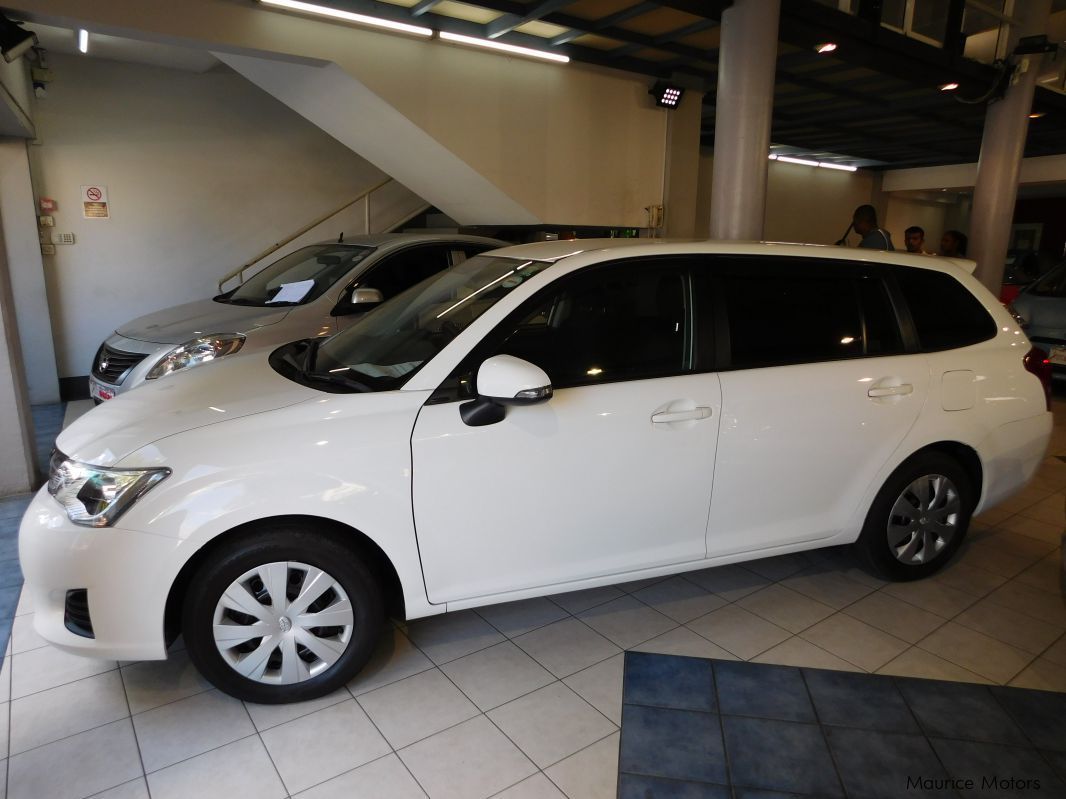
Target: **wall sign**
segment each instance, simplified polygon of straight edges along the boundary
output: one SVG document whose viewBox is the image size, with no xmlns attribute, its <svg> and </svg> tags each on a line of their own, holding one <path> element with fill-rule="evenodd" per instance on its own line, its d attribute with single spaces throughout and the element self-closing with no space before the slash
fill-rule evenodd
<svg viewBox="0 0 1066 799">
<path fill-rule="evenodd" d="M 50 214 L 57 210 L 57 205 L 55 199 L 44 197 L 39 197 L 39 206 L 41 214 Z"/>
<path fill-rule="evenodd" d="M 101 184 L 83 185 L 81 189 L 84 219 L 109 219 L 109 210 L 107 194 L 107 187 Z"/>
</svg>

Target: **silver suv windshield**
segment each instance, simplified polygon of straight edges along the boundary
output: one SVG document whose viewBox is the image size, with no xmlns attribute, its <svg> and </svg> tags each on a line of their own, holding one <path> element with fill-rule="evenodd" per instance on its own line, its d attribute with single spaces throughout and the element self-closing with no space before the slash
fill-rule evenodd
<svg viewBox="0 0 1066 799">
<path fill-rule="evenodd" d="M 375 248 L 355 245 L 325 244 L 301 248 L 264 268 L 232 292 L 220 296 L 217 301 L 231 304 L 269 307 L 301 305 L 315 300 L 342 278 L 357 264 L 373 252 Z"/>
<path fill-rule="evenodd" d="M 478 256 L 427 279 L 390 300 L 349 329 L 323 342 L 309 361 L 305 377 L 346 385 L 354 391 L 383 391 L 398 388 L 483 313 L 528 279 L 550 266 L 549 262 Z"/>
</svg>

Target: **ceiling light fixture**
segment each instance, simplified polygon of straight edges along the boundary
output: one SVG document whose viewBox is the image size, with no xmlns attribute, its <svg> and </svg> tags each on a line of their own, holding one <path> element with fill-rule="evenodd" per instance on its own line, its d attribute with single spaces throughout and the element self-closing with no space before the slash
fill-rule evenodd
<svg viewBox="0 0 1066 799">
<path fill-rule="evenodd" d="M 649 90 L 649 94 L 654 97 L 657 106 L 672 109 L 678 107 L 685 90 L 681 87 L 666 81 L 660 80 L 655 83 Z"/>
<path fill-rule="evenodd" d="M 949 92 L 957 90 L 959 87 L 959 83 L 955 82 L 950 82 L 941 85 L 938 87 L 940 91 L 945 92 Z"/>
<path fill-rule="evenodd" d="M 1038 119 L 1044 117 L 1046 114 L 1046 112 L 1033 112 L 1028 115 L 1028 119 Z"/>
<path fill-rule="evenodd" d="M 15 22 L 0 14 L 0 50 L 5 61 L 9 63 L 13 62 L 39 43 L 35 34 L 22 28 L 20 23 Z"/>
<path fill-rule="evenodd" d="M 85 29 L 79 29 L 77 35 L 77 43 L 78 49 L 81 53 L 86 54 L 88 53 L 89 45 L 89 32 Z"/>
<path fill-rule="evenodd" d="M 485 48 L 508 53 L 541 59 L 559 63 L 569 63 L 570 57 L 563 55 L 504 43 L 496 41 L 441 31 L 438 36 L 441 40 Z"/>
<path fill-rule="evenodd" d="M 804 159 L 781 155 L 773 154 L 769 154 L 769 160 L 775 160 L 789 163 L 849 172 L 855 172 L 859 169 L 854 166 L 845 165 L 831 162 L 822 162 L 808 159 Z"/>
<path fill-rule="evenodd" d="M 830 42 L 825 42 L 827 43 L 822 43 L 815 46 L 815 51 L 820 54 L 825 54 L 830 53 L 836 50 L 838 46 L 837 44 Z"/>
<path fill-rule="evenodd" d="M 299 0 L 260 0 L 261 4 L 354 23 L 428 38 L 433 35 L 433 31 L 429 28 L 407 24 L 377 17 L 354 13 L 316 4 L 303 2 Z"/>
</svg>

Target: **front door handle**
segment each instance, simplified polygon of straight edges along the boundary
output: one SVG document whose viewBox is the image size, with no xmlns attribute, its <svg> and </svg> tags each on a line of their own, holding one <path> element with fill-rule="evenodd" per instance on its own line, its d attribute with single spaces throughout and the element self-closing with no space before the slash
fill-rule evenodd
<svg viewBox="0 0 1066 799">
<path fill-rule="evenodd" d="M 712 414 L 712 408 L 704 406 L 699 406 L 692 409 L 680 411 L 666 411 L 653 414 L 650 420 L 654 423 L 668 423 L 709 418 Z"/>
<path fill-rule="evenodd" d="M 872 398 L 876 398 L 892 396 L 900 396 L 912 394 L 915 388 L 910 384 L 902 384 L 895 386 L 873 387 L 868 390 L 868 396 Z"/>
</svg>

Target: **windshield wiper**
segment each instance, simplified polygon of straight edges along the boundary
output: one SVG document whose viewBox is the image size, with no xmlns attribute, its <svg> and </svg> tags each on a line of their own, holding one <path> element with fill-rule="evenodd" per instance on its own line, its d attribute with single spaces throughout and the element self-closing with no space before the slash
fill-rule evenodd
<svg viewBox="0 0 1066 799">
<path fill-rule="evenodd" d="M 372 391 L 370 387 L 363 383 L 355 380 L 340 373 L 331 373 L 313 372 L 309 371 L 304 373 L 305 378 L 311 381 L 323 382 L 347 388 L 363 393 L 368 393 Z"/>
</svg>

